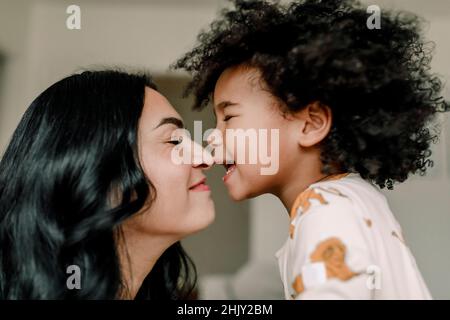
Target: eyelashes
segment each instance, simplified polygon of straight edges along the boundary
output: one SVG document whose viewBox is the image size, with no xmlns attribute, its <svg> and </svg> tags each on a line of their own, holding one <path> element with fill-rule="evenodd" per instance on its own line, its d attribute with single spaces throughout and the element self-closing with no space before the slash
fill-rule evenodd
<svg viewBox="0 0 450 320">
<path fill-rule="evenodd" d="M 183 138 L 181 135 L 180 137 L 173 139 L 167 142 L 174 145 L 178 145 L 182 143 L 183 139 Z"/>
<path fill-rule="evenodd" d="M 225 122 L 229 121 L 230 119 L 235 117 L 236 116 L 227 115 L 229 116 L 225 116 L 223 120 Z"/>
</svg>

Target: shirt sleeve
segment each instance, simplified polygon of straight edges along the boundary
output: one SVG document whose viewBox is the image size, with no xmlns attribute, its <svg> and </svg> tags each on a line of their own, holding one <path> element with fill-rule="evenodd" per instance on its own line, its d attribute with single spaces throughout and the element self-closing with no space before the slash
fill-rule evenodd
<svg viewBox="0 0 450 320">
<path fill-rule="evenodd" d="M 367 271 L 374 265 L 370 253 L 367 227 L 362 218 L 357 214 L 357 210 L 349 198 L 338 196 L 331 196 L 323 203 L 313 205 L 308 211 L 299 216 L 292 222 L 295 229 L 292 240 L 293 242 L 292 251 L 290 252 L 292 264 L 290 273 L 293 298 L 301 300 L 308 299 L 368 299 L 372 297 L 373 289 L 371 285 L 371 279 Z"/>
</svg>

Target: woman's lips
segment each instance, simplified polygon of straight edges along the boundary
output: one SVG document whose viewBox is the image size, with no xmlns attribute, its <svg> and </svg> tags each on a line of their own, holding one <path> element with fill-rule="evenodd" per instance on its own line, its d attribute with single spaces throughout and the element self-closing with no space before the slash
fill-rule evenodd
<svg viewBox="0 0 450 320">
<path fill-rule="evenodd" d="M 210 190 L 209 186 L 205 184 L 206 180 L 206 178 L 202 179 L 202 180 L 191 187 L 188 189 L 191 191 L 199 192 L 206 191 L 210 191 Z"/>
<path fill-rule="evenodd" d="M 226 165 L 226 169 L 227 169 L 226 173 L 223 177 L 222 179 L 225 183 L 228 180 L 234 171 L 236 167 L 233 163 L 232 165 Z"/>
</svg>

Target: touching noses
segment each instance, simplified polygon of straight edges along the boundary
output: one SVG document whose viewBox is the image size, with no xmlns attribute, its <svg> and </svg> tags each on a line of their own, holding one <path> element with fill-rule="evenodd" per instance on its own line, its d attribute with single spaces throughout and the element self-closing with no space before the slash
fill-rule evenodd
<svg viewBox="0 0 450 320">
<path fill-rule="evenodd" d="M 195 169 L 196 168 L 208 169 L 215 164 L 214 158 L 213 157 L 210 152 L 209 152 L 201 146 L 201 145 L 194 141 L 192 141 L 192 165 Z"/>
<path fill-rule="evenodd" d="M 216 128 L 211 131 L 207 138 L 207 142 L 212 151 L 212 155 L 214 163 L 215 164 L 225 164 L 226 160 L 227 151 L 225 147 L 223 136 L 223 132 L 220 130 Z"/>
<path fill-rule="evenodd" d="M 232 158 L 230 153 L 228 153 L 225 147 L 223 136 L 221 131 L 217 129 L 213 129 L 207 138 L 208 147 L 205 149 L 198 143 L 192 140 L 189 140 L 190 144 L 191 156 L 191 162 L 193 167 L 196 168 L 208 169 L 215 164 L 223 164 L 227 163 L 227 159 Z"/>
</svg>

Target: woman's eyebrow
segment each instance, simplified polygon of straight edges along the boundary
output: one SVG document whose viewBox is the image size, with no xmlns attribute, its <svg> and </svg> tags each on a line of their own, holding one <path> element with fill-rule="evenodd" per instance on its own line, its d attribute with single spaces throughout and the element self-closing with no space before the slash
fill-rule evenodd
<svg viewBox="0 0 450 320">
<path fill-rule="evenodd" d="M 160 122 L 154 129 L 154 130 L 164 125 L 171 124 L 177 126 L 178 128 L 183 129 L 185 128 L 184 125 L 183 121 L 177 118 L 173 117 L 165 117 L 167 118 L 163 118 Z"/>
</svg>

